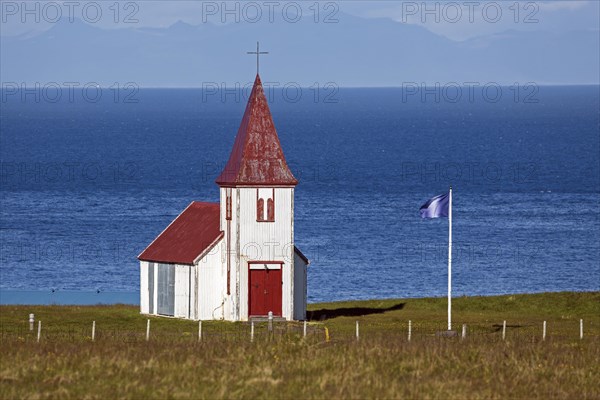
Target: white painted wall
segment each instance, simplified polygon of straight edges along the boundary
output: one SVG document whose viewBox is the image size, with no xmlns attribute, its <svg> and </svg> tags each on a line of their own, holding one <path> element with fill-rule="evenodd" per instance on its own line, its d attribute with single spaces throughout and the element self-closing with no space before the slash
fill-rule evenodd
<svg viewBox="0 0 600 400">
<path fill-rule="evenodd" d="M 306 318 L 306 263 L 294 253 L 293 238 L 293 188 L 274 188 L 275 210 L 275 222 L 258 222 L 256 213 L 257 199 L 257 188 L 231 188 L 232 204 L 232 215 L 230 237 L 231 295 L 227 297 L 227 250 L 226 188 L 221 188 L 221 228 L 225 233 L 224 238 L 193 266 L 183 265 L 175 265 L 175 317 L 208 320 L 216 319 L 237 320 L 248 320 L 248 261 L 282 261 L 282 284 L 282 316 L 289 320 Z M 142 313 L 149 313 L 151 301 L 156 315 L 158 299 L 158 268 L 154 267 L 154 293 L 148 294 L 148 262 L 140 261 L 140 308 Z M 272 194 L 272 189 L 260 188 L 261 196 L 270 197 L 267 193 Z"/>
<path fill-rule="evenodd" d="M 198 300 L 197 296 L 198 290 L 197 283 L 198 285 L 198 270 L 197 265 L 193 265 L 191 270 L 190 301 L 191 309 L 189 314 L 190 316 L 189 318 L 193 320 L 199 320 L 198 313 Z"/>
<path fill-rule="evenodd" d="M 239 282 L 239 257 L 237 227 L 238 227 L 239 203 L 239 189 L 233 188 L 221 188 L 220 191 L 221 216 L 220 220 L 221 230 L 225 233 L 222 243 L 222 266 L 223 270 L 222 279 L 222 286 L 224 301 L 222 316 L 225 320 L 236 320 L 237 303 L 235 300 L 237 297 L 237 282 Z M 226 218 L 226 194 L 229 189 L 231 195 L 232 213 L 231 211 L 232 218 L 228 225 Z M 229 258 L 230 264 L 230 295 L 227 295 L 227 258 Z M 231 227 L 229 239 L 227 233 L 228 226 Z M 229 251 L 227 245 L 228 239 L 229 241 Z"/>
<path fill-rule="evenodd" d="M 140 261 L 140 312 L 143 314 L 148 314 L 157 315 L 157 296 L 158 296 L 156 283 L 158 274 L 157 267 L 157 263 L 144 261 Z M 150 280 L 149 270 L 152 269 L 152 286 Z M 151 286 L 153 290 L 150 293 Z M 153 268 L 149 268 L 152 264 Z"/>
<path fill-rule="evenodd" d="M 153 315 L 158 315 L 157 309 L 158 307 L 158 263 L 153 263 Z"/>
<path fill-rule="evenodd" d="M 190 301 L 189 294 L 189 289 L 191 281 L 191 270 L 193 267 L 189 265 L 181 265 L 177 264 L 175 267 L 175 288 L 174 311 L 174 316 L 181 318 L 189 318 Z"/>
<path fill-rule="evenodd" d="M 143 314 L 149 314 L 149 298 L 150 298 L 148 290 L 149 290 L 148 283 L 148 271 L 149 263 L 145 261 L 140 261 L 140 312 Z"/>
<path fill-rule="evenodd" d="M 204 320 L 222 319 L 224 316 L 224 301 L 226 293 L 226 281 L 224 257 L 224 240 L 220 240 L 218 244 L 213 247 L 205 257 L 200 260 L 195 267 L 198 272 L 198 288 L 197 297 L 198 301 L 197 306 L 198 312 L 197 319 Z"/>
<path fill-rule="evenodd" d="M 283 283 L 282 292 L 282 316 L 289 320 L 293 319 L 293 245 L 292 226 L 293 188 L 275 188 L 275 222 L 257 222 L 257 188 L 238 188 L 239 198 L 239 250 L 240 254 L 238 275 L 239 283 L 239 320 L 248 320 L 248 261 L 283 261 L 282 279 Z"/>
</svg>

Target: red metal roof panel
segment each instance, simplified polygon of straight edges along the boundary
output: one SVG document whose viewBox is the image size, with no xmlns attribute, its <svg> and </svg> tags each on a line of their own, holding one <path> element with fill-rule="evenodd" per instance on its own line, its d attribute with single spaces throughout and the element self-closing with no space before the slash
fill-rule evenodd
<svg viewBox="0 0 600 400">
<path fill-rule="evenodd" d="M 220 229 L 220 207 L 219 203 L 193 202 L 138 256 L 139 260 L 156 262 L 185 264 L 192 265 L 196 259 L 222 237 L 223 233 Z"/>
</svg>

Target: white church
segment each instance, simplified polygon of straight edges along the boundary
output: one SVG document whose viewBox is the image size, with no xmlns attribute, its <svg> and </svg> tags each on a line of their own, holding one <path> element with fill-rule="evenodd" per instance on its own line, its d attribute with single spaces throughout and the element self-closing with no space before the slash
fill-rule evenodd
<svg viewBox="0 0 600 400">
<path fill-rule="evenodd" d="M 294 189 L 298 182 L 288 167 L 278 137 L 258 73 L 227 164 L 216 181 L 220 189 L 220 203 L 212 203 L 192 201 L 138 257 L 140 264 L 140 307 L 143 314 L 168 316 L 196 320 L 215 320 L 244 321 L 270 314 L 288 320 L 304 320 L 306 316 L 308 260 L 294 244 Z"/>
</svg>

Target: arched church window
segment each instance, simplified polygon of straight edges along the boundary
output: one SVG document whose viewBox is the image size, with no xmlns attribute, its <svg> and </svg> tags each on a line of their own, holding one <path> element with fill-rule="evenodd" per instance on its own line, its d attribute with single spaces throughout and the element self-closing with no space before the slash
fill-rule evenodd
<svg viewBox="0 0 600 400">
<path fill-rule="evenodd" d="M 274 221 L 274 202 L 272 198 L 269 198 L 267 201 L 267 220 L 270 221 Z"/>
<path fill-rule="evenodd" d="M 274 201 L 275 196 L 275 192 L 274 188 L 257 188 L 257 222 L 274 222 L 275 218 Z"/>
<path fill-rule="evenodd" d="M 260 198 L 257 202 L 257 221 L 264 221 L 264 199 Z"/>
</svg>

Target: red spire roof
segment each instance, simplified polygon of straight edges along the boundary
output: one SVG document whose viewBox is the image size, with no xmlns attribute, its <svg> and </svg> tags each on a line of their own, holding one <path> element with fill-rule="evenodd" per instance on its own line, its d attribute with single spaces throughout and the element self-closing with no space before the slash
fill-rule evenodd
<svg viewBox="0 0 600 400">
<path fill-rule="evenodd" d="M 295 186 L 298 182 L 288 167 L 284 156 L 267 102 L 259 75 L 257 74 L 250 97 L 227 164 L 216 181 L 217 185 L 224 186 L 248 185 L 255 186 Z"/>
</svg>

